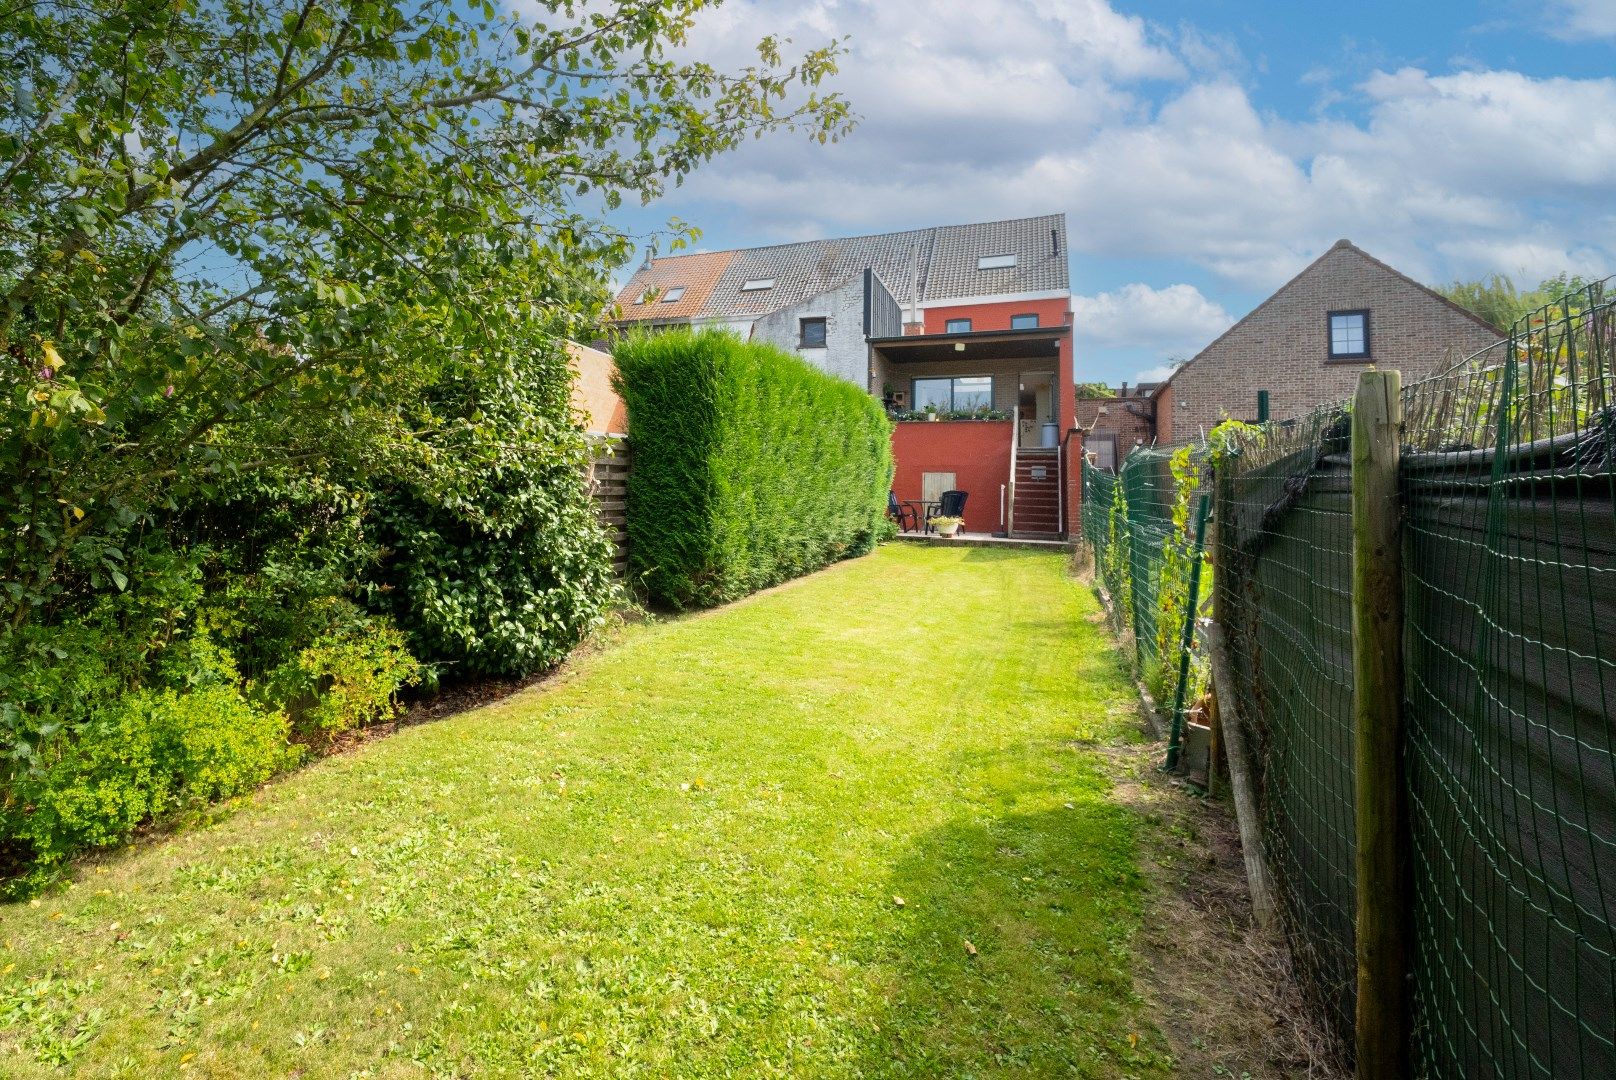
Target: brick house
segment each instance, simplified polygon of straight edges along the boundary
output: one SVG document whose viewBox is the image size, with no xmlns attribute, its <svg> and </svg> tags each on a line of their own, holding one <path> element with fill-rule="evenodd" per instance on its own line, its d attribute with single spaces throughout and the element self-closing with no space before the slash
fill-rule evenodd
<svg viewBox="0 0 1616 1080">
<path fill-rule="evenodd" d="M 881 398 L 894 418 L 895 493 L 901 501 L 932 502 L 945 490 L 965 490 L 964 529 L 1041 537 L 1062 536 L 1077 507 L 1076 453 L 1071 308 L 1063 214 L 649 259 L 619 294 L 614 325 L 720 327 L 779 346 Z"/>
<path fill-rule="evenodd" d="M 1303 415 L 1320 405 L 1350 397 L 1364 366 L 1400 369 L 1406 383 L 1426 377 L 1447 364 L 1492 345 L 1502 335 L 1487 322 L 1342 239 L 1176 371 L 1152 396 L 1155 442 L 1165 444 L 1198 439 L 1224 418 L 1256 420 L 1260 393 L 1266 393 L 1269 418 L 1280 419 Z M 1090 440 L 1106 432 L 1098 427 Z"/>
</svg>

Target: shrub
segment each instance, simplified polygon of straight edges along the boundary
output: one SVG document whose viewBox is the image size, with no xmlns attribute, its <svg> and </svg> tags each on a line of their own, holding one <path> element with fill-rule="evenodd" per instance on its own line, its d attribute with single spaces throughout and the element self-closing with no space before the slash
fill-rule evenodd
<svg viewBox="0 0 1616 1080">
<path fill-rule="evenodd" d="M 395 695 L 401 687 L 419 682 L 422 667 L 407 651 L 403 634 L 387 624 L 374 624 L 326 632 L 272 673 L 266 689 L 269 697 L 285 707 L 298 734 L 315 742 L 325 742 L 339 733 L 392 716 Z"/>
<path fill-rule="evenodd" d="M 629 412 L 633 460 L 628 482 L 629 567 L 654 601 L 679 608 L 722 603 L 869 549 L 880 535 L 892 473 L 890 425 L 879 402 L 856 385 L 824 373 L 785 351 L 720 332 L 673 331 L 625 340 L 615 351 L 619 388 Z"/>
<path fill-rule="evenodd" d="M 283 714 L 254 707 L 231 686 L 213 685 L 189 693 L 141 691 L 102 708 L 76 732 L 60 732 L 45 745 L 34 766 L 11 779 L 0 822 L 11 859 L 27 871 L 7 885 L 11 893 L 31 892 L 46 881 L 60 862 L 81 849 L 121 844 L 139 825 L 167 811 L 231 796 L 249 790 L 295 760 L 296 752 L 286 744 L 287 722 Z"/>
</svg>

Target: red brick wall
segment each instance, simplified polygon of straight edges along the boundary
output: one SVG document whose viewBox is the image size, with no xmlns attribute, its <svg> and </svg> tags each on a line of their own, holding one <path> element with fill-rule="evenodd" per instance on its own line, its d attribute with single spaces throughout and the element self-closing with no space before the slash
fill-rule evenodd
<svg viewBox="0 0 1616 1080">
<path fill-rule="evenodd" d="M 968 492 L 963 529 L 972 532 L 993 532 L 1001 529 L 999 514 L 1000 487 L 1009 481 L 1011 422 L 897 422 L 892 441 L 896 470 L 893 489 L 900 500 L 920 500 L 923 472 L 954 472 L 958 489 Z"/>
<path fill-rule="evenodd" d="M 1065 298 L 1043 300 L 999 302 L 951 305 L 946 307 L 927 308 L 922 312 L 924 320 L 924 332 L 928 334 L 944 334 L 947 319 L 971 318 L 973 333 L 988 330 L 1009 330 L 1012 315 L 1038 314 L 1041 327 L 1058 327 L 1068 323 L 1069 300 Z"/>
</svg>

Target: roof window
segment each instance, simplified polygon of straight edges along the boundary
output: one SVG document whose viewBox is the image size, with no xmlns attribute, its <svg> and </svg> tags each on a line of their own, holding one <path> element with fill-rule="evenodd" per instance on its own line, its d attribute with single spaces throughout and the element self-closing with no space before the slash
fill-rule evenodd
<svg viewBox="0 0 1616 1080">
<path fill-rule="evenodd" d="M 979 257 L 977 264 L 977 270 L 983 270 L 1005 268 L 1014 268 L 1017 264 L 1017 256 L 1013 254 L 1000 254 Z"/>
<path fill-rule="evenodd" d="M 664 303 L 673 303 L 679 301 L 683 296 L 685 292 L 685 287 L 681 286 L 673 286 L 666 290 L 660 299 Z"/>
<path fill-rule="evenodd" d="M 768 290 L 773 288 L 775 284 L 775 278 L 755 278 L 745 280 L 740 287 L 740 292 L 747 292 Z"/>
</svg>

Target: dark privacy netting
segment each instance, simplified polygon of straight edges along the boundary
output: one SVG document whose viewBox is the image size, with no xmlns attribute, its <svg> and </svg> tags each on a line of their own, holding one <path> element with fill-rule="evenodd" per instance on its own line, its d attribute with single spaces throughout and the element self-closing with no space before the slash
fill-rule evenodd
<svg viewBox="0 0 1616 1080">
<path fill-rule="evenodd" d="M 1609 282 L 1589 287 L 1519 322 L 1506 341 L 1404 390 L 1405 425 L 1401 479 L 1404 543 L 1406 765 L 1412 858 L 1413 1052 L 1419 1074 L 1443 1077 L 1616 1077 L 1616 781 L 1611 729 L 1616 712 L 1616 319 Z M 1350 466 L 1346 408 L 1337 406 L 1247 437 L 1215 475 L 1217 609 L 1229 644 L 1239 702 L 1255 746 L 1266 853 L 1283 898 L 1287 930 L 1303 983 L 1345 1046 L 1351 1046 L 1355 979 Z"/>
</svg>

